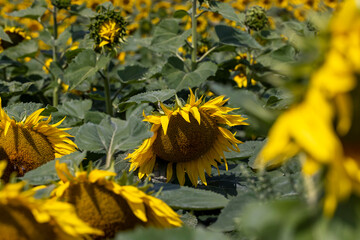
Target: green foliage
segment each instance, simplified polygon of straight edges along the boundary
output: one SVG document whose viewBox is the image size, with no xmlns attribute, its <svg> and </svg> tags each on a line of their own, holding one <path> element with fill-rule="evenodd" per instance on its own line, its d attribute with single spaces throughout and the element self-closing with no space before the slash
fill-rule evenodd
<svg viewBox="0 0 360 240">
<path fill-rule="evenodd" d="M 197 189 L 171 184 L 154 184 L 158 188 L 163 188 L 160 194 L 158 197 L 168 204 L 170 206 L 175 209 L 182 209 L 198 211 L 211 210 L 224 208 L 228 204 L 228 199 L 221 195 L 214 192 L 205 190 Z"/>
<path fill-rule="evenodd" d="M 168 229 L 164 230 L 149 228 L 150 229 L 138 228 L 135 231 L 126 233 L 119 233 L 115 238 L 115 240 L 138 240 L 147 239 L 169 240 L 167 239 L 176 240 L 186 239 L 191 240 L 200 240 L 204 239 L 213 240 L 222 239 L 226 240 L 228 239 L 225 235 L 205 230 L 206 229 L 198 228 L 194 229 L 190 228 L 186 228 Z"/>
<path fill-rule="evenodd" d="M 106 117 L 99 124 L 87 123 L 81 126 L 77 134 L 75 142 L 81 150 L 87 150 L 93 152 L 102 153 L 106 153 L 111 156 L 117 151 L 132 149 L 136 148 L 145 138 L 150 137 L 151 133 L 148 132 L 146 126 L 140 121 L 136 117 L 131 118 L 126 121 L 118 119 Z"/>
<path fill-rule="evenodd" d="M 64 73 L 64 80 L 70 87 L 70 89 L 74 89 L 75 87 L 79 85 L 88 78 L 94 75 L 108 64 L 111 59 L 103 55 L 101 55 L 98 60 L 95 52 L 89 49 L 88 49 L 81 52 L 73 59 Z"/>
</svg>

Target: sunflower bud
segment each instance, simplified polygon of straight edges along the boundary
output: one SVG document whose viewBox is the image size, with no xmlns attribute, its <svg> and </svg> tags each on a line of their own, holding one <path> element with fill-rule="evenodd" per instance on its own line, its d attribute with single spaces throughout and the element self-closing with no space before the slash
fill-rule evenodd
<svg viewBox="0 0 360 240">
<path fill-rule="evenodd" d="M 266 10 L 263 8 L 259 6 L 253 6 L 246 11 L 245 18 L 245 25 L 249 28 L 255 30 L 260 30 L 264 28 L 268 23 L 269 22 L 267 17 L 266 14 Z"/>
<path fill-rule="evenodd" d="M 53 5 L 60 9 L 68 9 L 66 8 L 70 7 L 71 4 L 71 0 L 51 0 L 52 5 Z"/>
<path fill-rule="evenodd" d="M 96 46 L 100 48 L 104 46 L 108 49 L 112 49 L 117 46 L 124 42 L 124 38 L 126 35 L 126 23 L 124 19 L 119 12 L 113 11 L 115 10 L 105 9 L 101 8 L 97 15 L 93 18 L 89 27 L 90 35 L 91 38 L 94 39 Z"/>
</svg>

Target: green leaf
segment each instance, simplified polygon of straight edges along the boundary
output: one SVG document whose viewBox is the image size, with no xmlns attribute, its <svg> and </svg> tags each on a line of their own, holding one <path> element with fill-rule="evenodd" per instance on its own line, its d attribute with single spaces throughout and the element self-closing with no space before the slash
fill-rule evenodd
<svg viewBox="0 0 360 240">
<path fill-rule="evenodd" d="M 102 120 L 99 124 L 87 123 L 81 126 L 76 136 L 76 140 L 75 142 L 79 148 L 83 150 L 87 150 L 93 152 L 113 154 L 116 151 L 126 151 L 130 149 L 134 149 L 140 145 L 144 139 L 151 136 L 151 132 L 148 131 L 146 125 L 139 119 L 132 117 L 127 121 L 122 120 L 108 117 Z"/>
<path fill-rule="evenodd" d="M 217 70 L 217 65 L 211 62 L 204 62 L 200 63 L 195 71 L 191 72 L 187 72 L 183 71 L 184 65 L 178 58 L 170 57 L 168 63 L 163 67 L 162 73 L 167 82 L 169 88 L 176 89 L 177 92 L 183 89 L 187 89 L 190 87 L 195 87 L 206 81 L 210 76 L 214 76 Z"/>
<path fill-rule="evenodd" d="M 239 146 L 240 152 L 230 151 L 232 152 L 225 152 L 225 155 L 226 159 L 230 160 L 231 159 L 240 159 L 238 160 L 250 158 L 257 155 L 257 154 L 264 144 L 264 141 L 246 141 L 242 144 L 237 145 Z"/>
<path fill-rule="evenodd" d="M 150 69 L 141 66 L 139 65 L 136 65 L 132 66 L 126 66 L 125 69 L 121 70 L 120 70 L 117 72 L 122 81 L 126 82 L 134 80 L 138 80 L 144 77 L 144 76 L 147 72 Z"/>
<path fill-rule="evenodd" d="M 220 42 L 224 44 L 229 45 L 240 47 L 249 47 L 255 49 L 262 49 L 262 47 L 251 35 L 246 32 L 237 29 L 229 26 L 223 25 L 217 25 L 216 27 L 215 25 L 215 30 Z"/>
<path fill-rule="evenodd" d="M 153 49 L 154 50 L 160 52 L 171 52 L 176 53 L 179 47 L 180 47 L 185 44 L 185 41 L 192 31 L 188 30 L 180 34 L 180 30 L 179 21 L 178 21 L 174 19 L 166 19 L 164 20 L 163 20 L 155 27 L 153 41 L 152 39 L 151 45 Z"/>
<path fill-rule="evenodd" d="M 216 222 L 208 227 L 208 229 L 215 231 L 228 232 L 232 231 L 236 229 L 235 219 L 238 218 L 244 207 L 247 203 L 256 201 L 257 199 L 256 195 L 254 193 L 250 192 L 244 192 L 246 193 L 241 193 L 237 196 L 235 198 L 231 199 L 227 206 L 223 209 L 222 210 Z"/>
<path fill-rule="evenodd" d="M 4 108 L 7 113 L 10 117 L 11 119 L 12 117 L 17 121 L 22 121 L 25 117 L 29 116 L 29 115 L 42 107 L 42 104 L 36 103 L 17 103 L 12 105 L 11 105 Z"/>
<path fill-rule="evenodd" d="M 177 10 L 173 15 L 174 18 L 182 18 L 189 15 L 189 13 L 187 11 L 183 10 Z"/>
<path fill-rule="evenodd" d="M 8 42 L 12 43 L 11 39 L 10 38 L 3 29 L 4 28 L 0 26 L 0 39 L 2 39 Z"/>
<path fill-rule="evenodd" d="M 221 239 L 224 240 L 228 240 L 228 237 L 220 233 L 208 231 L 202 228 L 195 228 L 184 227 L 180 228 L 166 229 L 142 228 L 138 228 L 133 231 L 123 232 L 119 232 L 113 240 L 142 240 L 146 239 L 167 240 L 205 240 L 203 239 L 210 240 L 217 240 Z"/>
<path fill-rule="evenodd" d="M 170 206 L 175 209 L 183 209 L 200 211 L 205 210 L 211 210 L 224 208 L 228 203 L 229 200 L 224 197 L 223 195 L 210 191 L 193 188 L 171 184 L 163 184 L 159 183 L 154 185 L 156 189 L 164 188 L 161 193 L 158 197 L 168 204 Z"/>
<path fill-rule="evenodd" d="M 8 15 L 14 17 L 29 18 L 37 20 L 40 17 L 44 14 L 47 9 L 43 7 L 39 6 L 35 6 L 37 7 L 30 7 L 26 9 L 21 10 L 12 12 L 7 14 Z"/>
<path fill-rule="evenodd" d="M 270 56 L 275 59 L 279 61 L 286 62 L 291 62 L 295 60 L 295 49 L 293 46 L 289 45 L 286 45 L 282 47 L 271 52 Z"/>
<path fill-rule="evenodd" d="M 59 180 L 58 176 L 56 172 L 55 165 L 56 160 L 59 160 L 60 163 L 65 163 L 69 166 L 68 167 L 71 172 L 74 172 L 74 165 L 78 166 L 86 156 L 86 151 L 82 152 L 75 152 L 64 156 L 55 160 L 50 161 L 47 163 L 35 169 L 28 172 L 22 177 L 19 179 L 27 181 L 30 184 L 35 185 L 39 185 L 48 184 L 55 181 Z"/>
<path fill-rule="evenodd" d="M 87 112 L 91 109 L 92 105 L 92 101 L 90 100 L 72 100 L 64 103 L 60 106 L 58 108 L 59 113 L 66 116 L 71 116 L 80 119 L 85 119 L 85 116 Z"/>
<path fill-rule="evenodd" d="M 225 18 L 235 22 L 240 23 L 241 21 L 239 17 L 236 13 L 233 7 L 227 3 L 224 3 L 215 1 L 211 1 L 210 4 L 210 9 L 212 12 L 216 12 L 220 14 Z"/>
<path fill-rule="evenodd" d="M 69 66 L 65 71 L 64 79 L 65 83 L 69 85 L 71 90 L 83 82 L 83 81 L 92 76 L 99 70 L 103 68 L 110 62 L 111 58 L 101 55 L 97 61 L 95 51 L 87 49 L 79 53 L 73 60 L 69 65 Z"/>
<path fill-rule="evenodd" d="M 37 53 L 38 49 L 38 44 L 36 40 L 25 40 L 23 41 L 17 45 L 6 49 L 7 50 L 4 50 L 2 54 L 3 54 L 14 60 L 16 60 L 19 58 L 23 58 L 28 56 L 32 56 Z"/>
<path fill-rule="evenodd" d="M 167 89 L 165 90 L 154 91 L 150 91 L 143 93 L 141 93 L 131 97 L 127 102 L 134 102 L 138 104 L 145 102 L 154 103 L 158 102 L 162 102 L 172 97 L 176 94 L 176 91 L 172 89 Z"/>
</svg>

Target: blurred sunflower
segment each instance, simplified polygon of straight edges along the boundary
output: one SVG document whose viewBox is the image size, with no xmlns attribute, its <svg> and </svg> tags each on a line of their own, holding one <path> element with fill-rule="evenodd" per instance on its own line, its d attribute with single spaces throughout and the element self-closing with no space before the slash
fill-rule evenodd
<svg viewBox="0 0 360 240">
<path fill-rule="evenodd" d="M 282 114 L 275 123 L 269 133 L 268 142 L 257 157 L 255 164 L 256 168 L 272 167 L 281 164 L 301 151 L 306 156 L 303 160 L 303 171 L 305 175 L 312 175 L 323 168 L 327 169 L 325 183 L 326 193 L 324 201 L 324 213 L 331 216 L 336 208 L 338 202 L 344 200 L 353 192 L 360 196 L 360 160 L 359 141 L 360 129 L 359 125 L 360 117 L 360 88 L 359 84 L 360 62 L 360 9 L 354 0 L 346 0 L 341 11 L 335 14 L 330 24 L 331 38 L 329 42 L 329 48 L 323 65 L 311 76 L 309 89 L 303 101 Z"/>
<path fill-rule="evenodd" d="M 4 31 L 9 37 L 11 41 L 12 42 L 9 42 L 5 40 L 0 38 L 0 52 L 1 52 L 6 49 L 17 45 L 23 41 L 25 40 L 29 40 L 30 38 L 30 37 L 26 35 L 25 31 L 21 28 L 13 27 L 6 27 L 5 26 Z"/>
<path fill-rule="evenodd" d="M 13 184 L 7 184 L 0 189 L 0 223 L 1 239 L 6 240 L 23 240 L 34 239 L 38 240 L 59 239 L 67 239 L 72 240 L 79 239 L 83 239 L 89 235 L 102 235 L 102 231 L 89 227 L 87 224 L 77 217 L 74 207 L 67 203 L 50 200 L 35 199 L 32 195 L 36 192 L 32 190 L 22 191 L 26 182 L 20 182 Z M 0 177 L 6 166 L 6 161 L 0 161 Z"/>
<path fill-rule="evenodd" d="M 183 107 L 178 104 L 173 110 L 169 109 L 161 103 L 161 108 L 165 114 L 157 114 L 146 116 L 144 120 L 153 124 L 151 130 L 154 135 L 150 138 L 145 140 L 139 148 L 127 156 L 131 163 L 130 170 L 135 170 L 139 168 L 138 176 L 141 178 L 145 175 L 152 173 L 157 157 L 167 162 L 167 180 L 170 181 L 173 174 L 173 164 L 176 165 L 176 173 L 180 185 L 184 185 L 185 181 L 185 172 L 187 173 L 193 185 L 197 186 L 199 176 L 203 184 L 207 184 L 204 172 L 204 169 L 209 176 L 211 175 L 211 166 L 217 167 L 217 162 L 221 163 L 221 157 L 223 158 L 227 169 L 226 159 L 223 152 L 229 149 L 239 151 L 237 144 L 242 142 L 235 138 L 233 134 L 228 130 L 220 125 L 236 126 L 237 125 L 248 125 L 240 115 L 228 115 L 228 113 L 235 109 L 223 106 L 229 99 L 224 100 L 224 96 L 220 96 L 206 102 L 202 102 L 202 96 L 197 102 L 193 93 L 190 88 L 190 97 L 187 104 Z"/>
<path fill-rule="evenodd" d="M 49 116 L 47 120 L 42 120 L 47 117 L 39 115 L 44 111 L 44 108 L 37 110 L 21 122 L 19 122 L 9 117 L 1 106 L 1 98 L 0 101 L 0 160 L 6 160 L 8 165 L 2 178 L 7 181 L 12 172 L 17 172 L 18 176 L 22 176 L 27 172 L 38 167 L 47 162 L 60 157 L 74 152 L 77 146 L 67 137 L 73 137 L 64 131 L 70 128 L 56 128 L 61 124 L 64 119 L 53 125 L 48 125 L 51 120 L 51 116 Z"/>
<path fill-rule="evenodd" d="M 246 74 L 247 69 L 247 65 L 245 63 L 249 64 L 250 65 L 256 64 L 256 62 L 253 57 L 253 56 L 250 55 L 250 59 L 249 61 L 247 60 L 248 56 L 246 53 L 242 53 L 235 57 L 235 59 L 240 63 L 235 66 L 234 70 L 239 72 L 238 74 L 234 76 L 233 80 L 236 82 L 238 87 L 241 88 L 245 87 L 245 89 L 248 85 L 248 82 Z M 252 78 L 250 82 L 251 84 L 252 85 L 256 85 L 256 81 L 253 79 Z"/>
<path fill-rule="evenodd" d="M 111 178 L 117 175 L 113 172 L 95 169 L 91 171 L 77 171 L 74 177 L 70 172 L 65 163 L 60 163 L 57 161 L 55 166 L 60 180 L 58 187 L 53 190 L 52 195 L 66 202 L 73 204 L 79 217 L 93 227 L 104 231 L 106 239 L 112 237 L 119 231 L 132 229 L 138 226 L 152 226 L 160 228 L 178 227 L 182 225 L 178 215 L 167 205 L 162 201 L 143 192 L 134 186 L 121 186 L 114 182 Z"/>
</svg>

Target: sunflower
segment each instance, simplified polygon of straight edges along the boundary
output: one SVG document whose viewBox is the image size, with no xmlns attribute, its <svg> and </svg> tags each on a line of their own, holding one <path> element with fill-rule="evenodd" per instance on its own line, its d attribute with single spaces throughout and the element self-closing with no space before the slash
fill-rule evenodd
<svg viewBox="0 0 360 240">
<path fill-rule="evenodd" d="M 52 195 L 75 206 L 78 216 L 92 227 L 103 230 L 107 238 L 114 236 L 117 231 L 132 229 L 136 226 L 152 226 L 161 228 L 176 227 L 183 225 L 178 215 L 168 206 L 164 202 L 141 191 L 136 186 L 121 186 L 110 179 L 116 175 L 112 172 L 96 169 L 89 172 L 85 171 L 77 171 L 74 177 L 71 173 L 64 162 L 61 164 L 57 161 L 55 166 L 60 180 L 58 187 L 53 190 Z"/>
<path fill-rule="evenodd" d="M 330 216 L 334 213 L 338 202 L 346 199 L 353 192 L 360 196 L 360 162 L 359 141 L 360 129 L 358 124 L 360 120 L 359 104 L 360 100 L 360 81 L 359 77 L 360 69 L 360 10 L 354 0 L 346 0 L 344 4 L 342 10 L 334 15 L 330 25 L 331 38 L 325 60 L 322 66 L 311 76 L 309 88 L 303 101 L 289 109 L 278 118 L 269 133 L 268 142 L 259 154 L 255 162 L 255 168 L 273 167 L 281 164 L 296 154 L 304 152 L 303 165 L 304 176 L 311 176 L 321 169 L 326 169 L 325 185 L 326 193 L 324 200 L 324 213 Z M 344 46 L 343 42 L 349 43 Z"/>
<path fill-rule="evenodd" d="M 42 119 L 47 118 L 39 115 L 44 111 L 44 108 L 38 110 L 34 112 L 20 123 L 9 117 L 1 106 L 1 97 L 0 99 L 0 160 L 6 160 L 8 165 L 4 174 L 3 179 L 7 181 L 10 175 L 13 171 L 17 172 L 18 176 L 23 176 L 26 172 L 36 168 L 49 161 L 71 153 L 75 151 L 77 146 L 67 137 L 73 137 L 64 131 L 70 128 L 56 128 L 61 124 L 64 119 L 52 125 L 48 125 L 51 120 L 51 115 L 45 120 Z"/>
<path fill-rule="evenodd" d="M 131 163 L 130 170 L 135 170 L 139 168 L 138 176 L 141 178 L 151 173 L 158 158 L 167 162 L 167 180 L 170 181 L 173 174 L 173 165 L 176 165 L 176 174 L 180 185 L 184 185 L 185 181 L 185 172 L 187 173 L 193 185 L 197 186 L 199 176 L 203 184 L 207 184 L 204 172 L 204 169 L 209 176 L 211 175 L 211 166 L 217 167 L 217 162 L 221 164 L 223 158 L 227 169 L 226 159 L 223 152 L 229 149 L 239 151 L 237 144 L 242 142 L 235 138 L 232 133 L 221 125 L 235 126 L 238 125 L 248 125 L 240 115 L 228 115 L 227 113 L 235 109 L 223 106 L 228 100 L 221 96 L 215 98 L 207 102 L 202 102 L 202 96 L 197 102 L 193 93 L 190 88 L 190 97 L 187 104 L 183 107 L 177 105 L 174 110 L 169 109 L 161 103 L 161 107 L 164 114 L 151 115 L 147 116 L 143 113 L 145 119 L 143 120 L 153 124 L 151 129 L 153 136 L 145 140 L 139 148 L 127 156 Z"/>
<path fill-rule="evenodd" d="M 26 191 L 22 191 L 26 182 L 21 182 L 13 184 L 7 184 L 0 189 L 0 222 L 1 240 L 8 240 L 14 239 L 18 240 L 35 239 L 39 240 L 52 239 L 84 239 L 88 234 L 97 235 L 103 235 L 101 231 L 90 227 L 76 216 L 74 207 L 67 203 L 50 200 L 35 199 L 33 196 L 35 191 L 31 189 Z M 6 167 L 6 161 L 0 161 L 0 177 Z"/>
<path fill-rule="evenodd" d="M 126 34 L 126 30 L 125 27 L 126 23 L 124 19 L 121 15 L 121 12 L 117 12 L 113 10 L 106 10 L 101 8 L 97 15 L 93 18 L 89 27 L 90 33 L 90 37 L 94 39 L 96 46 L 100 48 L 104 46 L 111 49 L 112 48 L 119 45 L 124 42 L 124 38 Z"/>
<path fill-rule="evenodd" d="M 13 27 L 6 27 L 5 26 L 4 31 L 9 37 L 11 41 L 12 42 L 9 42 L 5 40 L 0 38 L 0 52 L 1 52 L 6 49 L 17 45 L 23 41 L 25 40 L 29 40 L 30 38 L 30 37 L 26 35 L 25 31 L 21 28 Z"/>
</svg>

